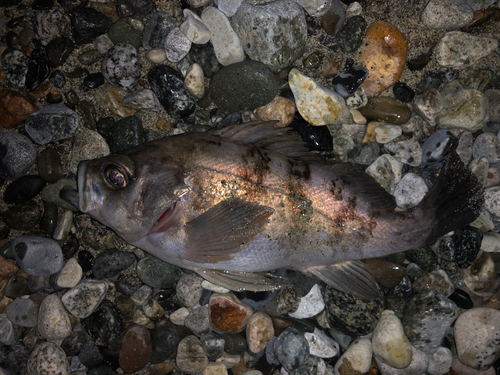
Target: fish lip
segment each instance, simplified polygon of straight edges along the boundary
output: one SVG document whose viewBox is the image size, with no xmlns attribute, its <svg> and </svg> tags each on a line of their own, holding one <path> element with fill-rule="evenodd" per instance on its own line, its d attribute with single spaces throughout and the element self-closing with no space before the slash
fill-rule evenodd
<svg viewBox="0 0 500 375">
<path fill-rule="evenodd" d="M 172 205 L 167 208 L 156 221 L 148 232 L 147 235 L 164 232 L 168 230 L 176 221 L 181 203 L 180 201 L 175 201 Z"/>
</svg>

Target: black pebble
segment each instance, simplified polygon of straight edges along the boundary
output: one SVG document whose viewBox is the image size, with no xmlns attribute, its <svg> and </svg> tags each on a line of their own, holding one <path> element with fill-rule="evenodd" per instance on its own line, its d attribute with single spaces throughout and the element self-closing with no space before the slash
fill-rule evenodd
<svg viewBox="0 0 500 375">
<path fill-rule="evenodd" d="M 103 364 L 110 367 L 110 368 L 115 370 L 119 368 L 119 353 L 116 352 L 107 347 L 99 347 L 101 355 L 102 355 L 103 359 Z"/>
<path fill-rule="evenodd" d="M 144 143 L 145 139 L 145 132 L 141 120 L 134 116 L 130 116 L 117 121 L 111 128 L 105 139 L 109 146 L 111 153 L 113 153 Z"/>
<path fill-rule="evenodd" d="M 33 198 L 39 194 L 47 183 L 40 176 L 34 175 L 28 175 L 19 178 L 8 185 L 4 193 L 4 199 L 5 203 L 12 204 L 16 204 L 25 202 Z"/>
<path fill-rule="evenodd" d="M 156 8 L 155 2 L 152 0 L 118 0 L 116 6 L 118 17 L 123 18 L 134 14 L 141 15 L 147 15 L 153 13 Z"/>
<path fill-rule="evenodd" d="M 152 346 L 153 348 L 150 360 L 151 364 L 161 363 L 167 359 L 175 352 L 180 341 L 179 331 L 176 325 L 174 325 L 169 319 L 162 319 L 155 323 L 155 327 L 150 331 Z"/>
<path fill-rule="evenodd" d="M 428 73 L 424 75 L 418 84 L 415 90 L 417 94 L 420 94 L 428 90 L 433 89 L 438 89 L 442 83 L 442 79 L 440 74 L 437 72 L 428 72 Z"/>
<path fill-rule="evenodd" d="M 57 88 L 61 88 L 65 85 L 66 81 L 66 78 L 63 72 L 59 70 L 54 70 L 56 71 L 53 71 L 49 78 L 49 81 Z"/>
<path fill-rule="evenodd" d="M 122 271 L 126 269 L 133 264 L 136 258 L 133 253 L 129 252 L 121 251 L 117 249 L 111 249 L 100 254 L 95 258 L 94 263 L 92 269 L 94 275 L 96 279 L 101 279 L 110 278 L 116 275 Z"/>
<path fill-rule="evenodd" d="M 78 262 L 82 268 L 83 272 L 87 272 L 91 270 L 93 265 L 94 259 L 93 255 L 87 250 L 83 250 L 78 253 Z"/>
<path fill-rule="evenodd" d="M 242 124 L 243 120 L 242 121 L 242 116 L 240 112 L 235 112 L 231 114 L 230 114 L 223 119 L 218 126 L 222 126 L 223 127 L 227 126 L 232 125 Z"/>
<path fill-rule="evenodd" d="M 348 98 L 350 96 L 355 92 L 368 76 L 369 73 L 367 68 L 362 66 L 357 67 L 349 68 L 344 71 L 339 73 L 333 78 L 332 83 L 333 89 L 340 95 L 344 98 Z"/>
<path fill-rule="evenodd" d="M 28 62 L 28 70 L 26 76 L 25 87 L 30 91 L 34 91 L 45 79 L 49 77 L 50 71 L 49 61 L 45 52 L 43 49 L 35 49 L 32 53 Z"/>
<path fill-rule="evenodd" d="M 83 83 L 84 86 L 90 89 L 95 89 L 99 87 L 105 83 L 105 79 L 102 73 L 98 72 L 99 73 L 94 73 L 90 74 L 84 78 Z"/>
<path fill-rule="evenodd" d="M 468 293 L 460 289 L 455 289 L 453 293 L 448 297 L 451 301 L 455 302 L 458 307 L 461 308 L 465 309 L 469 309 L 473 308 L 473 303 Z"/>
<path fill-rule="evenodd" d="M 482 231 L 471 226 L 467 226 L 455 230 L 452 238 L 455 246 L 455 257 L 458 267 L 464 269 L 470 266 L 475 260 L 480 249 L 483 236 Z"/>
<path fill-rule="evenodd" d="M 129 296 L 130 296 L 142 286 L 143 284 L 138 277 L 134 276 L 121 276 L 115 285 L 117 290 L 124 295 Z"/>
<path fill-rule="evenodd" d="M 97 366 L 103 362 L 103 357 L 100 352 L 99 349 L 92 340 L 87 340 L 82 346 L 78 355 L 80 362 L 88 368 L 92 368 Z"/>
<path fill-rule="evenodd" d="M 24 16 L 20 16 L 15 18 L 14 18 L 7 22 L 6 26 L 11 29 L 15 28 L 20 25 L 21 25 L 22 21 L 24 20 Z"/>
<path fill-rule="evenodd" d="M 32 200 L 22 203 L 10 208 L 4 212 L 2 216 L 4 223 L 8 225 L 11 229 L 26 230 L 30 230 L 34 228 L 38 223 L 41 217 L 41 212 L 40 208 L 38 204 Z"/>
<path fill-rule="evenodd" d="M 59 37 L 50 41 L 45 48 L 50 66 L 53 68 L 63 65 L 71 54 L 75 48 L 75 44 L 70 38 L 64 37 Z"/>
<path fill-rule="evenodd" d="M 71 233 L 67 237 L 66 241 L 62 247 L 63 254 L 66 260 L 74 256 L 78 250 L 80 244 L 78 239 L 75 234 Z"/>
<path fill-rule="evenodd" d="M 333 149 L 333 139 L 327 127 L 325 126 L 314 126 L 310 125 L 307 121 L 302 118 L 298 112 L 296 112 L 294 118 L 289 126 L 294 130 L 298 132 L 302 138 L 308 148 L 313 151 L 329 151 Z"/>
<path fill-rule="evenodd" d="M 98 120 L 96 124 L 96 129 L 99 134 L 104 137 L 106 137 L 109 132 L 114 125 L 115 123 L 114 119 L 111 117 L 103 117 Z"/>
<path fill-rule="evenodd" d="M 40 229 L 48 235 L 52 236 L 57 225 L 58 217 L 58 209 L 56 205 L 48 202 L 44 202 L 44 212 L 40 221 Z"/>
<path fill-rule="evenodd" d="M 88 340 L 88 336 L 83 327 L 81 323 L 76 323 L 72 326 L 72 330 L 68 336 L 62 341 L 61 347 L 65 352 L 67 356 L 74 356 L 78 354 L 83 344 Z"/>
<path fill-rule="evenodd" d="M 82 323 L 97 345 L 107 346 L 115 339 L 119 336 L 123 328 L 123 318 L 117 306 L 109 300 L 104 300 L 99 306 L 88 318 L 82 319 Z"/>
<path fill-rule="evenodd" d="M 77 8 L 71 13 L 71 22 L 73 33 L 73 38 L 78 46 L 93 42 L 98 36 L 107 32 L 112 23 L 111 19 L 106 16 L 97 10 L 89 7 L 83 7 Z"/>
<path fill-rule="evenodd" d="M 418 56 L 414 58 L 408 60 L 406 64 L 411 71 L 419 71 L 423 69 L 427 66 L 431 59 L 432 55 L 432 50 L 428 49 Z"/>
<path fill-rule="evenodd" d="M 6 285 L 5 290 L 5 295 L 9 298 L 16 299 L 14 298 L 20 297 L 24 295 L 32 294 L 31 290 L 30 290 L 28 281 L 25 277 L 12 276 L 9 280 Z"/>
<path fill-rule="evenodd" d="M 406 83 L 401 82 L 397 82 L 393 87 L 393 92 L 395 97 L 402 102 L 407 103 L 411 102 L 415 96 L 415 94 L 414 90 L 409 87 Z"/>
</svg>

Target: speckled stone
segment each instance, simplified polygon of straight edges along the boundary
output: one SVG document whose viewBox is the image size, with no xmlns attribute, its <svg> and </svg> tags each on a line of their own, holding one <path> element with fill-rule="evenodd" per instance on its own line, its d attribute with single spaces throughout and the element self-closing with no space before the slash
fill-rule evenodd
<svg viewBox="0 0 500 375">
<path fill-rule="evenodd" d="M 108 289 L 108 285 L 107 282 L 88 279 L 82 281 L 76 286 L 65 293 L 61 299 L 66 309 L 74 316 L 82 319 L 87 317 L 94 312 L 104 299 Z"/>
<path fill-rule="evenodd" d="M 141 281 L 150 286 L 158 288 L 171 288 L 179 280 L 182 275 L 182 272 L 180 268 L 169 264 L 154 257 L 146 257 L 137 262 L 137 275 Z"/>
<path fill-rule="evenodd" d="M 60 299 L 57 295 L 53 294 L 44 298 L 40 306 L 38 317 L 38 330 L 41 336 L 49 340 L 64 340 L 71 332 L 71 324 L 70 319 Z"/>
<path fill-rule="evenodd" d="M 117 306 L 109 300 L 104 300 L 99 306 L 90 316 L 82 320 L 82 323 L 97 345 L 102 346 L 107 346 L 120 335 L 123 329 L 123 318 Z"/>
<path fill-rule="evenodd" d="M 63 350 L 57 345 L 51 342 L 45 342 L 37 345 L 32 352 L 27 363 L 27 375 L 70 375 L 70 365 Z"/>
<path fill-rule="evenodd" d="M 29 59 L 24 53 L 17 49 L 9 47 L 2 53 L 1 58 L 1 63 L 7 79 L 13 86 L 17 87 L 25 85 L 26 77 L 28 70 L 28 63 Z"/>
<path fill-rule="evenodd" d="M 175 26 L 175 24 L 171 17 L 166 13 L 161 11 L 159 11 L 152 14 L 149 18 L 145 25 L 142 37 L 142 42 L 143 46 L 146 51 L 163 48 L 168 34 Z"/>
<path fill-rule="evenodd" d="M 177 350 L 176 363 L 179 368 L 182 371 L 190 373 L 200 373 L 207 367 L 208 363 L 208 359 L 206 354 L 205 349 L 199 339 L 196 336 L 192 335 L 186 337 L 180 342 Z"/>
<path fill-rule="evenodd" d="M 474 15 L 473 11 L 466 0 L 433 0 L 428 2 L 424 9 L 420 15 L 420 18 L 424 25 L 429 28 L 447 30 L 455 30 L 468 25 L 470 21 L 472 21 Z"/>
<path fill-rule="evenodd" d="M 184 58 L 190 50 L 192 42 L 185 36 L 179 28 L 173 28 L 167 36 L 164 47 L 166 54 L 168 60 L 172 62 L 178 62 Z"/>
<path fill-rule="evenodd" d="M 294 328 L 290 327 L 280 334 L 274 342 L 273 347 L 275 355 L 286 371 L 290 372 L 296 370 L 306 363 L 310 357 L 309 350 L 309 345 L 304 335 Z"/>
<path fill-rule="evenodd" d="M 271 318 L 266 314 L 261 312 L 257 312 L 251 316 L 247 324 L 246 329 L 246 336 L 248 345 L 250 350 L 254 353 L 258 353 L 265 349 L 265 347 L 274 335 L 274 330 Z"/>
<path fill-rule="evenodd" d="M 192 273 L 194 274 L 184 274 L 178 281 L 176 287 L 176 293 L 180 303 L 187 307 L 192 307 L 196 305 L 199 301 L 201 297 L 203 290 L 201 284 L 203 280 L 199 275 Z"/>
<path fill-rule="evenodd" d="M 136 48 L 129 44 L 125 43 L 119 43 L 110 49 L 105 55 L 102 60 L 101 71 L 107 81 L 118 88 L 128 91 L 134 91 L 137 87 L 139 78 L 141 74 L 141 61 Z"/>
<path fill-rule="evenodd" d="M 35 142 L 42 145 L 56 141 L 71 138 L 75 133 L 79 125 L 79 118 L 76 112 L 62 104 L 52 104 L 42 108 L 38 111 L 34 112 L 26 119 L 25 126 L 26 131 Z"/>
</svg>

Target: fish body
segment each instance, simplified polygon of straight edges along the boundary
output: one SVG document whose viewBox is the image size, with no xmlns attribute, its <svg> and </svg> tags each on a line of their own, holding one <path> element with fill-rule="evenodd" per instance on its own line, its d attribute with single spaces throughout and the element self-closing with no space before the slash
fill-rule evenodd
<svg viewBox="0 0 500 375">
<path fill-rule="evenodd" d="M 257 272 L 286 268 L 313 274 L 331 285 L 367 298 L 373 298 L 377 293 L 371 272 L 359 259 L 378 257 L 426 245 L 454 228 L 467 224 L 477 216 L 482 202 L 481 190 L 474 176 L 456 158 L 447 163 L 448 172 L 443 174 L 420 205 L 412 210 L 397 212 L 394 198 L 359 167 L 349 164 L 328 164 L 303 149 L 300 143 L 282 129 L 274 129 L 271 122 L 227 127 L 216 133 L 192 133 L 168 137 L 95 160 L 81 162 L 78 172 L 78 194 L 70 197 L 80 209 L 112 229 L 128 242 L 171 264 L 196 271 L 208 280 L 233 289 L 265 290 L 277 286 Z M 458 180 L 449 181 L 458 172 Z"/>
</svg>

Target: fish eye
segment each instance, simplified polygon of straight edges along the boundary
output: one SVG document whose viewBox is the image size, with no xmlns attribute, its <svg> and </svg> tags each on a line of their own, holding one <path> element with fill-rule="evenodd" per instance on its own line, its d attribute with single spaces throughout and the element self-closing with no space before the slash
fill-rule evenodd
<svg viewBox="0 0 500 375">
<path fill-rule="evenodd" d="M 123 188 L 127 186 L 128 182 L 128 176 L 117 167 L 115 166 L 111 166 L 106 169 L 105 176 L 108 183 L 117 188 Z"/>
<path fill-rule="evenodd" d="M 111 155 L 102 167 L 102 178 L 107 186 L 108 187 L 113 190 L 124 189 L 129 183 L 133 179 L 135 171 L 135 166 L 131 158 L 125 155 Z"/>
</svg>

